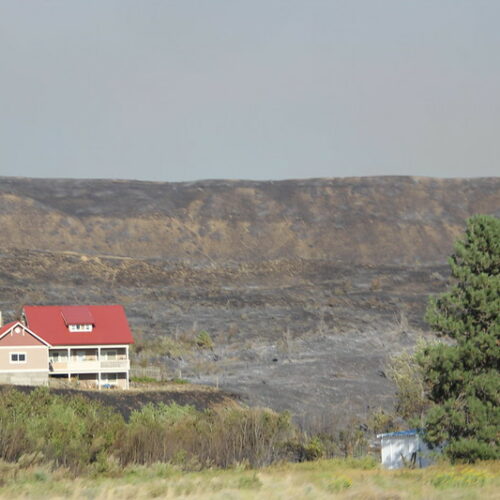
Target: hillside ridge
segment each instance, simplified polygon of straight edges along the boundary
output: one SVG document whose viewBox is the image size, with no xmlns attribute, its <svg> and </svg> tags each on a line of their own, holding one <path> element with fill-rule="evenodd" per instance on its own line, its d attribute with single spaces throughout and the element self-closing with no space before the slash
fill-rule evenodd
<svg viewBox="0 0 500 500">
<path fill-rule="evenodd" d="M 202 263 L 236 261 L 258 261 L 278 258 L 331 259 L 340 262 L 366 264 L 410 264 L 442 262 L 451 249 L 451 243 L 462 230 L 465 219 L 475 213 L 500 214 L 500 178 L 442 179 L 391 176 L 386 177 L 313 179 L 272 181 L 238 181 L 216 180 L 176 183 L 155 183 L 140 181 L 0 178 L 0 218 L 4 240 L 8 247 L 57 251 L 79 251 L 84 253 L 160 259 L 175 262 Z"/>
</svg>

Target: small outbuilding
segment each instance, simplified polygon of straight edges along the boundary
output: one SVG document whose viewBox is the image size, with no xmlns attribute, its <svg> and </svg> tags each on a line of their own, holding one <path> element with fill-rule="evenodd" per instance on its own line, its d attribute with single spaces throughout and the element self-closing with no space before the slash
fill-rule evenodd
<svg viewBox="0 0 500 500">
<path fill-rule="evenodd" d="M 430 455 L 430 451 L 423 440 L 421 433 L 418 429 L 407 430 L 376 435 L 381 441 L 381 455 L 382 465 L 388 469 L 397 469 L 405 466 L 419 468 L 425 467 L 431 464 Z"/>
</svg>

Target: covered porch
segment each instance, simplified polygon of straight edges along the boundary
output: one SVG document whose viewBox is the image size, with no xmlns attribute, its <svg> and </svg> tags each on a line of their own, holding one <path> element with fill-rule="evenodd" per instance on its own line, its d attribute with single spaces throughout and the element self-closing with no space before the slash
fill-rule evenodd
<svg viewBox="0 0 500 500">
<path fill-rule="evenodd" d="M 86 389 L 111 389 L 115 388 L 122 389 L 129 389 L 128 372 L 114 372 L 78 373 L 69 373 L 51 373 L 49 376 L 50 384 L 55 386 L 59 385 L 64 387 L 68 386 Z"/>
</svg>

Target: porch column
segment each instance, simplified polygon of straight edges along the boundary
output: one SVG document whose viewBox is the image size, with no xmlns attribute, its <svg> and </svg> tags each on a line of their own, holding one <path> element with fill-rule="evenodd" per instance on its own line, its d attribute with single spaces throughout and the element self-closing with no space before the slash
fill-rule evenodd
<svg viewBox="0 0 500 500">
<path fill-rule="evenodd" d="M 129 352 L 129 345 L 127 345 L 125 346 L 126 350 L 126 360 L 128 365 L 128 369 L 126 372 L 126 388 L 128 391 L 129 387 L 130 371 Z"/>
<path fill-rule="evenodd" d="M 98 364 L 98 390 L 101 390 L 101 351 L 101 347 L 98 347 L 98 358 L 97 356 Z"/>
</svg>

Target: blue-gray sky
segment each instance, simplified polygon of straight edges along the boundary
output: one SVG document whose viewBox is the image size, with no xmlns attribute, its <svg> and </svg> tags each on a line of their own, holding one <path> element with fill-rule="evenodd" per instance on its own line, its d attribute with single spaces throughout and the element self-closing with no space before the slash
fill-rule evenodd
<svg viewBox="0 0 500 500">
<path fill-rule="evenodd" d="M 500 0 L 322 0 L 162 0 L 79 0 L 41 1 L 0 0 L 0 175 L 47 177 L 84 177 L 177 181 L 210 178 L 272 179 L 400 174 L 450 177 L 500 175 Z"/>
</svg>

